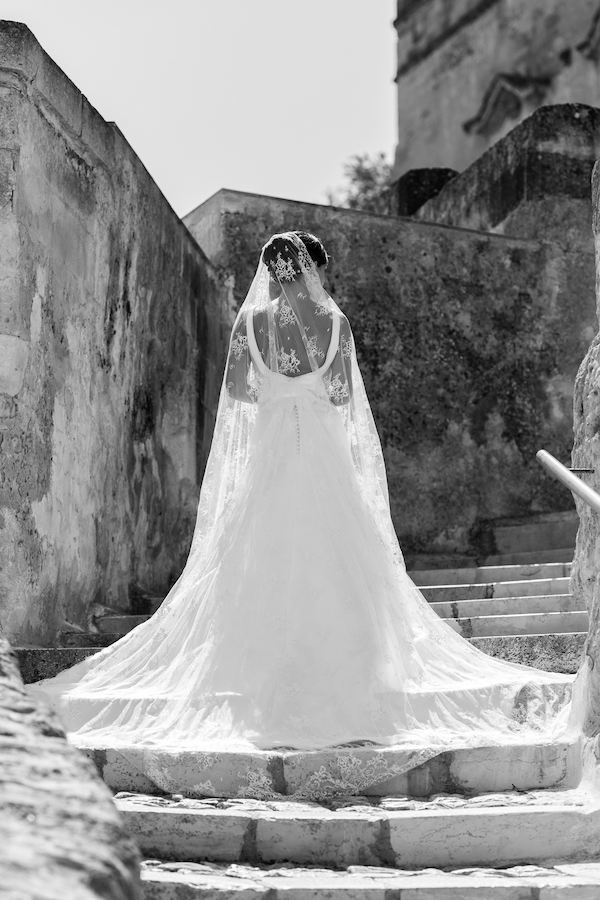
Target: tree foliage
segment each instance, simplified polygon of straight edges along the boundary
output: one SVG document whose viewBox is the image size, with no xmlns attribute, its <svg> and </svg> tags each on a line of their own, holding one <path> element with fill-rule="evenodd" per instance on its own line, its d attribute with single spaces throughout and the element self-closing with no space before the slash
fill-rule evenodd
<svg viewBox="0 0 600 900">
<path fill-rule="evenodd" d="M 340 188 L 326 191 L 329 204 L 346 208 L 374 212 L 385 212 L 387 206 L 383 195 L 390 182 L 392 167 L 383 151 L 371 156 L 367 154 L 358 154 L 353 156 L 345 163 L 343 168 L 345 183 Z"/>
</svg>

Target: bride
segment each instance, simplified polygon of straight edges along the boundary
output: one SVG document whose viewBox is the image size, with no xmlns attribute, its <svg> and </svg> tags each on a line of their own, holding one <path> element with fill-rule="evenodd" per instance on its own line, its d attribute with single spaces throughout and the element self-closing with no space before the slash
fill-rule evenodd
<svg viewBox="0 0 600 900">
<path fill-rule="evenodd" d="M 157 613 L 116 643 L 33 689 L 57 709 L 73 743 L 86 748 L 119 748 L 160 785 L 194 792 L 160 777 L 173 755 L 206 753 L 203 769 L 224 754 L 270 750 L 309 751 L 334 748 L 352 761 L 353 778 L 329 779 L 328 791 L 359 792 L 451 748 L 517 742 L 533 735 L 548 739 L 569 697 L 571 678 L 490 658 L 458 635 L 435 614 L 407 574 L 391 520 L 383 456 L 358 366 L 350 323 L 323 287 L 328 256 L 319 239 L 303 231 L 274 235 L 263 248 L 255 277 L 234 323 L 210 456 L 201 490 L 196 527 L 186 566 Z M 362 757 L 356 746 L 394 748 L 393 764 L 375 765 Z M 322 789 L 308 775 L 302 796 L 319 796 Z M 249 780 L 245 795 L 258 795 Z"/>
</svg>

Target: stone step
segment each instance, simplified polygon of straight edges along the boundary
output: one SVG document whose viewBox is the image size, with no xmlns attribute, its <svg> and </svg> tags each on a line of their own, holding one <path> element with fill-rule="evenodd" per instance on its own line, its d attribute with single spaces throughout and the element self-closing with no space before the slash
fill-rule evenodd
<svg viewBox="0 0 600 900">
<path fill-rule="evenodd" d="M 99 649 L 109 645 L 119 639 L 123 635 L 119 633 L 108 633 L 110 634 L 67 631 L 59 632 L 58 641 L 59 648 L 95 648 Z"/>
<path fill-rule="evenodd" d="M 497 615 L 467 618 L 447 618 L 443 620 L 458 633 L 467 638 L 476 637 L 504 636 L 530 634 L 549 634 L 583 632 L 587 632 L 589 619 L 587 612 L 574 611 L 576 612 L 558 612 L 506 615 Z"/>
<path fill-rule="evenodd" d="M 121 635 L 127 633 L 150 618 L 149 614 L 136 615 L 117 614 L 113 615 L 108 615 L 96 618 L 95 623 L 100 632 L 106 634 L 117 634 Z"/>
<path fill-rule="evenodd" d="M 569 577 L 558 577 L 507 582 L 496 582 L 480 584 L 460 584 L 425 586 L 420 589 L 426 599 L 431 602 L 452 602 L 470 599 L 489 599 L 493 597 L 516 597 L 546 594 L 562 594 L 569 593 Z"/>
<path fill-rule="evenodd" d="M 203 801 L 128 795 L 114 798 L 126 826 L 144 856 L 173 861 L 237 863 L 331 867 L 337 869 L 360 865 L 412 870 L 425 868 L 450 869 L 479 866 L 508 866 L 551 863 L 561 859 L 597 861 L 600 820 L 600 799 L 578 790 L 498 794 L 474 797 L 448 795 L 425 802 L 399 797 L 387 797 L 375 802 L 364 798 L 346 798 L 328 805 L 302 802 L 207 799 Z M 503 894 L 504 900 L 524 896 L 518 892 Z M 470 893 L 464 896 L 487 898 L 487 894 Z"/>
<path fill-rule="evenodd" d="M 322 781 L 330 771 L 334 778 L 339 778 L 341 760 L 348 757 L 384 771 L 400 759 L 404 761 L 406 753 L 392 748 L 338 748 L 309 751 L 276 750 L 244 752 L 230 751 L 211 752 L 194 750 L 171 752 L 130 746 L 126 748 L 81 748 L 93 761 L 104 780 L 114 793 L 124 791 L 148 794 L 163 794 L 166 787 L 189 797 L 217 796 L 235 798 L 241 791 L 248 792 L 248 772 L 252 772 L 260 796 L 271 794 L 289 798 L 306 784 L 313 773 L 320 772 Z M 566 740 L 553 743 L 531 739 L 500 746 L 458 748 L 440 753 L 420 766 L 374 785 L 368 792 L 371 797 L 392 796 L 427 797 L 437 793 L 459 791 L 470 794 L 497 791 L 571 787 L 577 782 L 580 772 L 580 745 L 578 740 Z M 153 770 L 160 785 L 152 781 Z"/>
<path fill-rule="evenodd" d="M 485 566 L 500 566 L 507 565 L 536 564 L 541 561 L 546 562 L 564 562 L 571 563 L 574 557 L 575 550 L 573 545 L 559 549 L 545 550 L 543 552 L 538 550 L 491 555 L 480 561 L 479 564 Z"/>
<path fill-rule="evenodd" d="M 549 866 L 523 865 L 498 869 L 476 867 L 446 871 L 429 867 L 420 871 L 402 871 L 385 864 L 377 866 L 359 865 L 341 869 L 283 865 L 263 866 L 249 863 L 169 862 L 158 860 L 144 860 L 141 865 L 142 897 L 146 900 L 244 900 L 316 900 L 321 897 L 331 900 L 468 900 L 593 900 L 600 898 L 600 866 L 599 862 L 575 863 L 566 861 Z"/>
<path fill-rule="evenodd" d="M 509 637 L 486 637 L 470 639 L 473 644 L 489 655 L 551 671 L 573 674 L 577 671 L 581 653 L 586 636 L 586 632 L 571 634 L 516 635 Z M 22 677 L 25 683 L 31 683 L 55 675 L 101 649 L 99 646 L 80 646 L 76 644 L 67 648 L 44 648 L 38 647 L 16 648 Z M 118 634 L 105 636 L 113 642 L 119 638 Z"/>
<path fill-rule="evenodd" d="M 568 577 L 571 572 L 571 563 L 558 562 L 521 565 L 482 566 L 474 568 L 463 568 L 419 571 L 409 573 L 416 586 L 426 586 L 460 584 L 483 584 L 514 581 L 536 580 L 547 578 Z"/>
<path fill-rule="evenodd" d="M 587 633 L 580 633 L 517 635 L 473 638 L 469 639 L 472 644 L 487 654 L 511 662 L 531 666 L 546 671 L 567 674 L 575 674 L 579 670 Z"/>
<path fill-rule="evenodd" d="M 47 678 L 53 677 L 62 671 L 72 666 L 98 651 L 98 648 L 49 648 L 28 647 L 24 648 L 15 648 L 22 678 L 25 684 L 32 683 Z"/>
<path fill-rule="evenodd" d="M 478 600 L 464 600 L 452 602 L 431 602 L 429 606 L 442 618 L 453 618 L 457 619 L 493 615 L 511 615 L 529 613 L 556 612 L 585 612 L 583 601 L 579 601 L 571 594 L 547 594 L 518 597 L 500 597 Z"/>
</svg>

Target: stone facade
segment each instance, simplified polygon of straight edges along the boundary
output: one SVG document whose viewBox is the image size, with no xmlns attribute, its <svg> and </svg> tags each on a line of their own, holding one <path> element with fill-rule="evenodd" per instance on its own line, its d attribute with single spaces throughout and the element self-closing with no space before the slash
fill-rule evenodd
<svg viewBox="0 0 600 900">
<path fill-rule="evenodd" d="M 597 0 L 527 0 L 527 4 L 517 0 L 398 0 L 395 25 L 398 35 L 398 142 L 394 170 L 396 178 L 412 168 L 445 166 L 462 171 L 541 105 L 574 102 L 600 106 L 600 6 Z"/>
<path fill-rule="evenodd" d="M 600 110 L 577 103 L 542 107 L 492 147 L 462 173 L 443 186 L 436 196 L 424 203 L 414 214 L 415 219 L 518 237 L 551 240 L 572 250 L 585 252 L 592 285 L 594 266 L 590 182 L 593 165 L 600 154 Z"/>
<path fill-rule="evenodd" d="M 572 387 L 578 365 L 596 331 L 593 291 L 593 262 L 581 253 L 549 242 L 515 239 L 400 219 L 222 190 L 184 219 L 187 225 L 228 283 L 235 306 L 240 304 L 254 273 L 261 245 L 272 232 L 304 227 L 320 235 L 333 256 L 328 287 L 353 324 L 358 355 L 386 456 L 394 522 L 410 566 L 444 553 L 469 562 L 500 552 L 496 545 L 497 525 L 572 508 L 571 497 L 544 475 L 534 457 L 541 446 L 563 459 L 569 458 L 572 444 Z"/>
<path fill-rule="evenodd" d="M 102 782 L 90 761 L 68 744 L 63 731 L 54 715 L 34 702 L 23 687 L 16 662 L 5 639 L 0 639 L 0 788 L 2 799 L 2 815 L 0 819 L 0 893 L 9 898 L 74 899 L 137 900 L 141 897 L 138 850 L 115 807 L 109 790 Z"/>
<path fill-rule="evenodd" d="M 585 651 L 588 662 L 586 677 L 588 682 L 584 700 L 586 711 L 584 731 L 588 738 L 592 757 L 596 764 L 600 756 L 600 521 L 597 513 L 584 503 L 576 499 L 580 522 L 571 583 L 573 592 L 584 597 L 590 616 L 590 625 Z M 582 476 L 590 487 L 600 493 L 600 335 L 596 335 L 580 367 L 575 387 L 574 408 L 574 421 L 575 437 L 573 453 L 573 465 L 594 468 L 594 473 Z M 600 166 L 596 164 L 593 174 L 593 223 L 596 248 L 597 284 L 600 285 Z M 598 298 L 598 310 L 600 314 L 600 292 Z"/>
<path fill-rule="evenodd" d="M 226 296 L 210 263 L 177 217 L 115 125 L 106 123 L 45 53 L 25 26 L 5 21 L 0 26 L 0 382 L 0 619 L 5 635 L 19 643 L 50 641 L 64 620 L 85 626 L 96 602 L 124 608 L 132 585 L 164 592 L 178 576 L 188 551 L 221 372 L 224 337 L 220 323 Z"/>
</svg>

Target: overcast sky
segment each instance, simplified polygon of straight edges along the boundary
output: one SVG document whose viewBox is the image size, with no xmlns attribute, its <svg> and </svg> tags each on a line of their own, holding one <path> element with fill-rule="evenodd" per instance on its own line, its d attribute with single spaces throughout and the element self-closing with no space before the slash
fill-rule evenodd
<svg viewBox="0 0 600 900">
<path fill-rule="evenodd" d="M 343 164 L 354 154 L 384 151 L 391 159 L 396 139 L 394 0 L 124 0 L 1 0 L 1 17 L 26 23 L 49 54 L 108 121 L 115 121 L 178 213 L 183 215 L 223 187 L 319 203 L 326 202 L 325 191 L 343 183 Z"/>
</svg>

